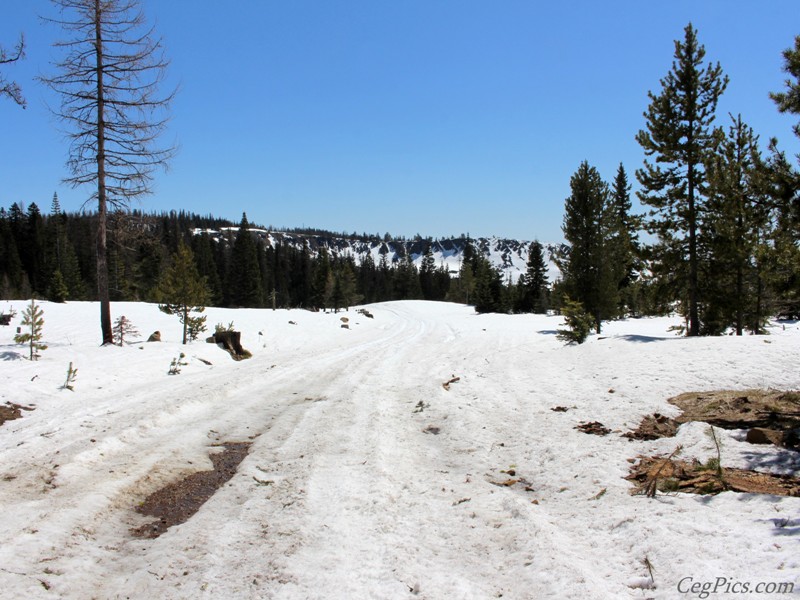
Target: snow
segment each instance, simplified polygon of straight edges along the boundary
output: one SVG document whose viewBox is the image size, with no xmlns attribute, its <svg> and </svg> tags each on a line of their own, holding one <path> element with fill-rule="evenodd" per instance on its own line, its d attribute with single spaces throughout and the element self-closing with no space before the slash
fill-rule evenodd
<svg viewBox="0 0 800 600">
<path fill-rule="evenodd" d="M 43 303 L 47 349 L 36 363 L 13 340 L 25 302 L 0 303 L 18 311 L 10 327 L 0 327 L 0 401 L 36 408 L 0 427 L 0 596 L 11 598 L 444 598 L 658 598 L 699 597 L 678 591 L 679 582 L 790 582 L 800 591 L 800 499 L 725 492 L 713 498 L 682 494 L 654 499 L 629 495 L 628 459 L 684 447 L 683 457 L 708 458 L 716 454 L 705 424 L 685 424 L 676 438 L 641 443 L 619 437 L 648 413 L 678 414 L 665 399 L 686 391 L 763 387 L 800 389 L 800 326 L 774 323 L 769 336 L 682 339 L 667 331 L 678 320 L 659 318 L 614 322 L 581 346 L 564 346 L 554 335 L 561 319 L 542 315 L 480 315 L 460 304 L 396 302 L 366 306 L 374 320 L 354 312 L 328 314 L 294 310 L 207 309 L 209 325 L 234 323 L 253 359 L 237 362 L 211 343 L 180 344 L 180 323 L 148 303 L 112 303 L 113 318 L 126 315 L 145 337 L 158 329 L 163 342 L 99 348 L 99 309 L 95 303 Z M 130 530 L 148 520 L 133 511 L 150 492 L 193 471 L 212 468 L 208 455 L 226 441 L 253 441 L 235 476 L 189 519 L 153 541 L 131 537 Z M 742 432 L 721 431 L 723 465 L 798 473 L 797 454 L 745 443 Z M 595 419 L 616 432 L 602 438 L 574 430 L 574 426 Z M 533 488 L 498 486 L 512 469 Z M 62 389 L 70 361 L 78 371 L 73 392 Z M 181 374 L 168 376 L 169 364 L 184 351 Z"/>
</svg>

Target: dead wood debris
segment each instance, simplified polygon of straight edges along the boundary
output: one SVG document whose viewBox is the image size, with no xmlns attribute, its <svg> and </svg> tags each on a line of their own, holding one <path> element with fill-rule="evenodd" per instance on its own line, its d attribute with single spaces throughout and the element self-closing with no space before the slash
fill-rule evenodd
<svg viewBox="0 0 800 600">
<path fill-rule="evenodd" d="M 591 421 L 593 422 L 581 423 L 573 428 L 585 433 L 590 434 L 604 436 L 610 434 L 611 430 L 607 428 L 601 423 L 597 421 Z"/>
<path fill-rule="evenodd" d="M 636 484 L 632 494 L 645 494 L 652 497 L 659 491 L 663 493 L 682 492 L 714 495 L 728 490 L 743 493 L 754 493 L 796 497 L 800 496 L 800 479 L 785 475 L 776 475 L 741 469 L 722 467 L 720 476 L 716 469 L 712 469 L 696 460 L 676 460 L 671 456 L 666 459 L 662 457 L 639 457 L 639 461 L 631 467 L 630 474 L 625 478 Z"/>
<path fill-rule="evenodd" d="M 451 379 L 443 383 L 442 386 L 445 390 L 450 390 L 450 385 L 459 381 L 460 381 L 460 377 L 453 375 Z"/>
</svg>

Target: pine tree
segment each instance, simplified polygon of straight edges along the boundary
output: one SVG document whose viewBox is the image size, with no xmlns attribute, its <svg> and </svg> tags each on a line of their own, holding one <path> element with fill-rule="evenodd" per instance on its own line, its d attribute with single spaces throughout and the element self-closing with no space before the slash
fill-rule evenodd
<svg viewBox="0 0 800 600">
<path fill-rule="evenodd" d="M 68 299 L 69 291 L 60 270 L 56 269 L 51 278 L 48 293 L 48 297 L 52 302 L 63 303 Z"/>
<path fill-rule="evenodd" d="M 14 342 L 21 344 L 28 343 L 30 351 L 29 357 L 31 361 L 38 360 L 40 351 L 47 349 L 46 345 L 42 343 L 44 321 L 43 316 L 43 311 L 40 306 L 36 304 L 35 299 L 32 298 L 30 304 L 23 312 L 23 318 L 21 324 L 23 328 L 27 328 L 24 333 L 19 333 L 14 336 Z"/>
<path fill-rule="evenodd" d="M 395 276 L 395 290 L 396 298 L 401 300 L 410 299 L 418 299 L 422 297 L 422 290 L 420 284 L 420 279 L 417 267 L 413 262 L 410 253 L 406 252 L 397 264 Z"/>
<path fill-rule="evenodd" d="M 636 314 L 638 310 L 634 283 L 638 277 L 640 249 L 638 239 L 639 219 L 631 214 L 630 186 L 624 166 L 620 163 L 611 188 L 611 205 L 609 217 L 610 237 L 608 243 L 608 259 L 613 269 L 619 293 L 620 312 Z"/>
<path fill-rule="evenodd" d="M 722 333 L 728 326 L 733 326 L 738 336 L 747 328 L 753 333 L 761 333 L 767 316 L 764 304 L 764 292 L 762 259 L 767 249 L 768 223 L 767 202 L 760 189 L 760 183 L 765 167 L 758 148 L 758 138 L 739 116 L 731 118 L 733 122 L 726 135 L 721 128 L 717 132 L 717 148 L 707 162 L 708 200 L 702 219 L 702 225 L 707 242 L 708 266 L 704 274 L 705 302 L 701 303 L 701 320 L 705 333 Z"/>
<path fill-rule="evenodd" d="M 23 282 L 24 274 L 15 236 L 11 227 L 9 218 L 3 210 L 0 220 L 0 275 L 6 283 L 8 287 L 6 298 L 13 298 L 19 297 L 23 286 Z"/>
<path fill-rule="evenodd" d="M 520 312 L 546 313 L 549 307 L 548 290 L 549 282 L 548 278 L 544 247 L 538 240 L 534 240 L 529 247 L 526 273 L 520 278 L 519 285 L 520 289 L 519 308 Z"/>
<path fill-rule="evenodd" d="M 215 261 L 211 238 L 206 232 L 201 234 L 192 236 L 192 247 L 195 260 L 199 275 L 206 278 L 209 290 L 209 305 L 218 306 L 222 303 L 222 288 L 219 276 L 218 268 Z"/>
<path fill-rule="evenodd" d="M 194 339 L 201 331 L 205 330 L 205 322 L 206 316 L 195 316 L 190 313 L 202 313 L 208 301 L 209 293 L 205 278 L 201 277 L 198 273 L 190 247 L 180 242 L 177 253 L 172 257 L 172 263 L 165 273 L 158 290 L 159 300 L 159 309 L 166 314 L 176 314 L 183 326 L 182 344 L 186 344 L 188 339 Z"/>
<path fill-rule="evenodd" d="M 28 208 L 25 221 L 23 237 L 24 242 L 20 248 L 20 256 L 32 288 L 34 292 L 44 294 L 47 290 L 47 283 L 44 279 L 44 233 L 43 218 L 36 203 L 31 203 Z"/>
<path fill-rule="evenodd" d="M 699 279 L 700 259 L 698 247 L 700 216 L 704 206 L 705 178 L 703 166 L 713 145 L 713 132 L 711 128 L 718 100 L 729 82 L 719 64 L 702 67 L 706 49 L 698 43 L 697 32 L 689 23 L 684 30 L 684 42 L 676 41 L 673 66 L 661 81 L 662 91 L 657 95 L 649 91 L 650 104 L 645 115 L 647 129 L 639 131 L 636 138 L 648 157 L 654 157 L 654 162 L 645 159 L 644 167 L 635 173 L 642 189 L 638 193 L 640 200 L 653 208 L 648 226 L 650 231 L 657 234 L 660 247 L 657 258 L 673 263 L 666 269 L 671 272 L 679 271 L 679 298 L 685 300 L 689 324 L 688 335 L 697 337 L 701 332 L 699 310 L 700 296 Z"/>
<path fill-rule="evenodd" d="M 422 259 L 419 270 L 419 274 L 420 286 L 422 294 L 422 298 L 426 300 L 432 300 L 436 298 L 435 281 L 435 275 L 436 267 L 434 258 L 430 243 L 426 243 Z"/>
<path fill-rule="evenodd" d="M 783 92 L 771 93 L 770 97 L 775 101 L 778 106 L 779 111 L 783 113 L 788 112 L 796 115 L 800 115 L 800 34 L 794 39 L 794 48 L 786 49 L 783 53 L 784 61 L 784 71 L 794 79 L 786 78 L 785 83 L 787 89 Z M 800 137 L 800 121 L 792 127 L 796 136 Z"/>
<path fill-rule="evenodd" d="M 796 319 L 800 317 L 800 175 L 791 166 L 784 152 L 778 150 L 776 140 L 772 140 L 770 147 L 771 155 L 766 162 L 766 175 L 764 180 L 766 192 L 771 199 L 774 224 L 770 238 L 772 249 L 767 255 L 768 264 L 767 275 L 769 286 L 775 293 L 775 308 L 779 317 Z"/>
<path fill-rule="evenodd" d="M 246 213 L 242 217 L 232 250 L 228 284 L 231 306 L 238 307 L 258 308 L 264 306 L 264 295 L 262 283 L 262 279 L 257 246 L 250 231 Z"/>
<path fill-rule="evenodd" d="M 471 261 L 471 266 L 475 282 L 472 302 L 477 313 L 507 313 L 510 309 L 501 271 L 492 265 L 484 255 L 476 252 Z"/>
<path fill-rule="evenodd" d="M 328 255 L 327 248 L 322 247 L 319 252 L 314 270 L 314 274 L 311 291 L 311 298 L 312 304 L 315 309 L 324 309 L 330 306 L 334 283 L 335 283 L 330 260 Z"/>
<path fill-rule="evenodd" d="M 610 233 L 609 220 L 613 210 L 609 203 L 609 191 L 596 169 L 584 161 L 570 180 L 571 194 L 565 201 L 565 212 L 562 230 L 568 246 L 562 250 L 558 260 L 562 273 L 566 294 L 575 301 L 581 303 L 587 313 L 593 317 L 597 334 L 601 332 L 602 321 L 616 316 L 617 310 L 618 292 L 614 269 L 607 256 Z"/>
<path fill-rule="evenodd" d="M 139 332 L 129 319 L 123 315 L 116 320 L 113 327 L 114 338 L 114 342 L 116 345 L 123 346 L 126 339 L 134 336 L 138 336 Z"/>
</svg>

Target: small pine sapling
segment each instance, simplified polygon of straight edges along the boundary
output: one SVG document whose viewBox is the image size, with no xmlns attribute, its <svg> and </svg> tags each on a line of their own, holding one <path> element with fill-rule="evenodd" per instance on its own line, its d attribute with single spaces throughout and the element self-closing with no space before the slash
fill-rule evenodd
<svg viewBox="0 0 800 600">
<path fill-rule="evenodd" d="M 175 375 L 180 374 L 181 370 L 180 367 L 188 365 L 188 363 L 184 362 L 185 354 L 180 352 L 179 357 L 172 359 L 168 373 L 170 375 Z"/>
<path fill-rule="evenodd" d="M 46 345 L 41 343 L 44 322 L 43 315 L 43 311 L 40 306 L 36 304 L 35 299 L 31 299 L 31 304 L 23 311 L 22 327 L 26 327 L 29 329 L 24 333 L 17 333 L 14 337 L 15 342 L 21 344 L 29 344 L 31 361 L 38 360 L 39 356 L 39 352 L 47 349 Z"/>
<path fill-rule="evenodd" d="M 562 311 L 567 329 L 558 329 L 556 337 L 560 340 L 569 343 L 582 344 L 588 337 L 594 325 L 594 318 L 585 311 L 582 303 L 565 297 Z"/>
<path fill-rule="evenodd" d="M 231 332 L 235 330 L 234 322 L 232 321 L 226 326 L 221 323 L 215 324 L 215 333 L 227 332 Z"/>
<path fill-rule="evenodd" d="M 187 340 L 194 339 L 205 329 L 205 317 L 195 316 L 190 313 L 202 313 L 209 298 L 209 291 L 206 278 L 200 276 L 195 265 L 193 255 L 189 247 L 181 243 L 172 259 L 172 263 L 163 276 L 157 290 L 157 295 L 159 299 L 159 309 L 166 314 L 177 315 L 183 327 L 183 333 L 182 344 L 186 344 Z M 195 337 L 191 337 L 190 327 L 193 331 Z"/>
<path fill-rule="evenodd" d="M 207 330 L 206 324 L 207 315 L 191 316 L 187 315 L 186 320 L 187 318 L 186 324 L 187 334 L 189 341 L 196 341 L 202 332 Z"/>
<path fill-rule="evenodd" d="M 716 458 L 712 458 L 707 461 L 705 466 L 710 470 L 714 471 L 723 488 L 727 488 L 724 476 L 724 472 L 721 463 L 721 442 L 717 435 L 714 427 L 711 424 L 708 434 L 715 446 L 717 455 Z"/>
<path fill-rule="evenodd" d="M 128 319 L 123 315 L 116 320 L 112 330 L 114 342 L 116 345 L 123 346 L 126 338 L 130 338 L 134 336 L 138 336 L 139 332 L 129 319 Z"/>
<path fill-rule="evenodd" d="M 71 391 L 75 391 L 73 385 L 76 379 L 77 373 L 77 368 L 73 368 L 73 364 L 74 363 L 70 362 L 68 367 L 67 376 L 66 380 L 61 389 L 66 389 Z"/>
</svg>

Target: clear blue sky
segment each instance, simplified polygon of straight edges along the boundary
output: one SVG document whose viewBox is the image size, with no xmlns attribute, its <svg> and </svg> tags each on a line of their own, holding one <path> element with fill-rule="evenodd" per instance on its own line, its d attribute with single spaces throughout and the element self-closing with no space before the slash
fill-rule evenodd
<svg viewBox="0 0 800 600">
<path fill-rule="evenodd" d="M 719 108 L 718 123 L 727 124 L 727 112 L 740 113 L 765 142 L 774 135 L 790 153 L 800 151 L 790 127 L 796 118 L 779 114 L 767 93 L 783 89 L 782 53 L 800 32 L 800 7 L 796 0 L 752 2 L 736 0 L 566 2 L 443 0 L 232 0 L 144 0 L 146 18 L 155 24 L 171 60 L 170 79 L 181 86 L 165 142 L 177 142 L 181 148 L 169 171 L 158 175 L 154 192 L 135 206 L 147 211 L 182 209 L 238 220 L 245 210 L 251 221 L 278 228 L 304 225 L 339 231 L 445 236 L 463 233 L 558 241 L 570 176 L 585 159 L 609 181 L 622 161 L 636 189 L 634 173 L 645 157 L 633 137 L 643 126 L 648 90 L 657 91 L 672 62 L 674 44 L 691 20 L 711 61 L 719 61 L 731 80 Z M 0 206 L 35 202 L 46 212 L 56 191 L 65 210 L 79 210 L 91 191 L 63 186 L 67 146 L 46 106 L 59 103 L 33 76 L 52 72 L 53 41 L 65 35 L 55 26 L 41 23 L 36 16 L 56 14 L 49 0 L 0 0 L 0 44 L 9 49 L 21 31 L 28 41 L 27 59 L 2 71 L 21 85 L 30 106 L 24 112 L 8 100 L 0 100 Z"/>
</svg>

